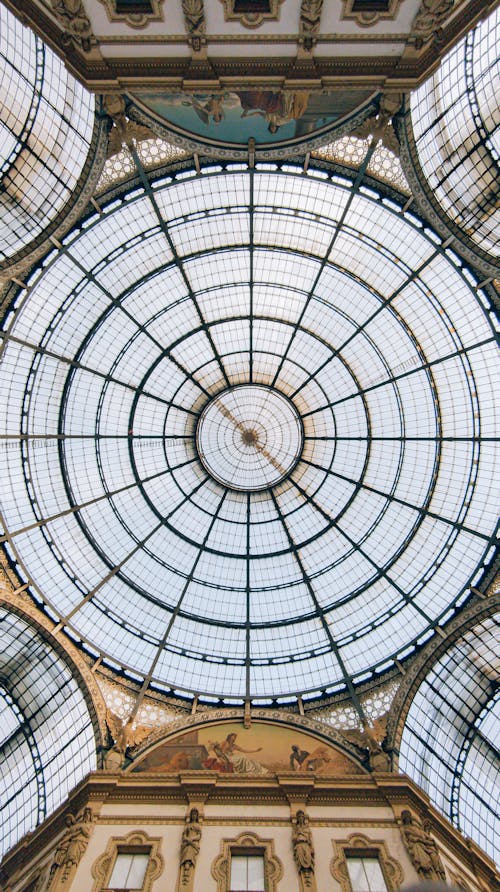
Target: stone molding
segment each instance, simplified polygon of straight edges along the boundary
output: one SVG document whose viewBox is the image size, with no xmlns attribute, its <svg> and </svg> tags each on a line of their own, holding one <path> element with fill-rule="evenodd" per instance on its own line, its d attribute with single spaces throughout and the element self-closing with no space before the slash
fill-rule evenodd
<svg viewBox="0 0 500 892">
<path fill-rule="evenodd" d="M 107 888 L 119 848 L 123 849 L 139 847 L 149 848 L 150 855 L 145 877 L 141 892 L 150 892 L 153 882 L 162 874 L 164 867 L 164 860 L 160 853 L 161 838 L 151 838 L 143 831 L 135 831 L 124 837 L 112 837 L 109 841 L 105 852 L 92 865 L 91 872 L 94 882 L 91 892 L 99 892 Z"/>
<path fill-rule="evenodd" d="M 217 884 L 217 892 L 225 892 L 229 889 L 230 877 L 231 849 L 237 849 L 260 850 L 264 856 L 264 865 L 266 881 L 266 892 L 277 892 L 279 882 L 283 875 L 283 865 L 281 861 L 276 855 L 274 849 L 274 840 L 261 838 L 255 833 L 247 831 L 235 838 L 222 840 L 221 851 L 211 866 L 211 874 Z"/>
<path fill-rule="evenodd" d="M 360 833 L 356 833 L 343 840 L 332 840 L 334 855 L 330 863 L 330 870 L 333 877 L 339 884 L 343 892 L 351 892 L 351 884 L 349 878 L 346 860 L 346 853 L 351 851 L 362 856 L 365 852 L 378 857 L 382 872 L 389 892 L 397 892 L 405 878 L 400 862 L 391 857 L 384 840 L 372 839 Z"/>
<path fill-rule="evenodd" d="M 341 16 L 341 20 L 355 20 L 360 27 L 369 27 L 375 24 L 381 20 L 395 20 L 399 12 L 403 0 L 389 0 L 387 9 L 359 10 L 355 10 L 355 0 L 342 0 L 343 6 Z"/>
<path fill-rule="evenodd" d="M 243 12 L 235 11 L 235 0 L 220 0 L 224 7 L 224 18 L 226 22 L 237 21 L 244 27 L 250 29 L 255 29 L 259 27 L 266 21 L 275 21 L 279 20 L 280 14 L 280 7 L 284 0 L 270 0 L 270 8 L 268 12 Z"/>
<path fill-rule="evenodd" d="M 130 27 L 136 29 L 140 29 L 144 28 L 151 22 L 164 21 L 163 8 L 163 4 L 166 0 L 149 0 L 152 12 L 118 12 L 116 0 L 98 0 L 105 6 L 109 21 L 124 23 Z"/>
</svg>

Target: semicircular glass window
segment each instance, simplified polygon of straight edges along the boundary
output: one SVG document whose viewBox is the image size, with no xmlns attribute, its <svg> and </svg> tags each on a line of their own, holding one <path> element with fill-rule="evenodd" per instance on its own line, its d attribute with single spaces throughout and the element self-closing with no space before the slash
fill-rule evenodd
<svg viewBox="0 0 500 892">
<path fill-rule="evenodd" d="M 71 197 L 88 155 L 94 124 L 95 99 L 65 68 L 60 59 L 29 29 L 22 25 L 14 15 L 0 4 L 0 164 L 0 210 L 2 221 L 0 244 L 0 262 L 5 261 L 28 244 L 52 221 Z"/>
<path fill-rule="evenodd" d="M 41 599 L 72 635 L 110 662 L 163 688 L 227 699 L 308 696 L 340 690 L 393 666 L 394 658 L 404 659 L 457 610 L 490 554 L 496 517 L 488 496 L 494 476 L 494 336 L 471 275 L 441 248 L 438 236 L 376 192 L 316 170 L 258 168 L 254 171 L 231 167 L 186 171 L 109 204 L 49 258 L 20 301 L 4 342 L 2 376 L 10 410 L 5 429 L 6 500 L 3 516 L 9 550 Z"/>
</svg>

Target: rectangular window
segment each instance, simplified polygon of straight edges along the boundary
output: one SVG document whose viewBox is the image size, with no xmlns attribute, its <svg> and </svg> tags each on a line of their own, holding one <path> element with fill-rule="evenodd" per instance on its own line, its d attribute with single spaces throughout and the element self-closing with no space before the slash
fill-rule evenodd
<svg viewBox="0 0 500 892">
<path fill-rule="evenodd" d="M 389 11 L 389 0 L 353 0 L 352 7 L 352 12 L 376 12 L 378 11 L 385 12 Z"/>
<path fill-rule="evenodd" d="M 149 852 L 132 853 L 130 852 L 118 852 L 108 886 L 114 892 L 141 892 L 143 887 L 149 860 Z"/>
<path fill-rule="evenodd" d="M 231 869 L 230 892 L 266 892 L 265 885 L 264 856 L 260 854 L 231 854 Z"/>
<path fill-rule="evenodd" d="M 378 857 L 374 856 L 365 857 L 351 856 L 346 856 L 346 861 L 352 892 L 388 892 L 387 887 L 380 865 Z"/>
<path fill-rule="evenodd" d="M 233 7 L 234 12 L 239 14 L 260 13 L 271 13 L 270 0 L 234 0 Z"/>
</svg>

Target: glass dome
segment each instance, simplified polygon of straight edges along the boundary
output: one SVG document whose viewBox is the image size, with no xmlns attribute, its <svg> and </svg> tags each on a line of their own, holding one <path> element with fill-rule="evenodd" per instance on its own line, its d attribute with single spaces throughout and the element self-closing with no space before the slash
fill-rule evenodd
<svg viewBox="0 0 500 892">
<path fill-rule="evenodd" d="M 200 175 L 184 166 L 111 199 L 46 258 L 19 296 L 6 324 L 2 360 L 2 400 L 9 408 L 4 423 L 5 497 L 3 515 L 7 551 L 36 598 L 69 635 L 112 666 L 163 690 L 232 702 L 251 697 L 255 703 L 335 693 L 377 676 L 407 657 L 455 613 L 491 557 L 495 529 L 494 464 L 495 341 L 484 292 L 437 235 L 393 200 L 328 168 L 261 165 L 254 170 L 232 164 L 203 167 Z"/>
</svg>

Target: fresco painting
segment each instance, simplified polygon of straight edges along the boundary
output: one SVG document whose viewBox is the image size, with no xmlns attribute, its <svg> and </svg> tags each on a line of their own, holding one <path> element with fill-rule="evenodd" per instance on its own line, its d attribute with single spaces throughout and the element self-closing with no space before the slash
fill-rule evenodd
<svg viewBox="0 0 500 892">
<path fill-rule="evenodd" d="M 270 144 L 300 138 L 308 138 L 352 112 L 366 102 L 372 94 L 370 90 L 345 90 L 314 92 L 309 90 L 291 91 L 275 91 L 263 90 L 189 94 L 184 92 L 173 93 L 145 91 L 134 95 L 147 109 L 184 134 L 193 137 L 203 137 L 233 145 L 247 145 L 249 138 L 254 138 L 257 144 Z"/>
<path fill-rule="evenodd" d="M 363 773 L 361 768 L 338 750 L 323 741 L 291 728 L 256 722 L 248 730 L 240 723 L 234 722 L 207 726 L 171 738 L 151 751 L 133 768 L 134 772 L 159 771 L 211 770 L 234 775 L 244 774 L 263 776 L 285 771 L 339 775 Z"/>
</svg>

